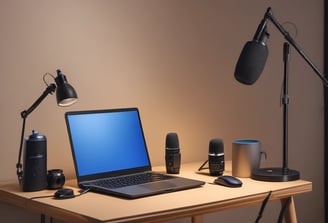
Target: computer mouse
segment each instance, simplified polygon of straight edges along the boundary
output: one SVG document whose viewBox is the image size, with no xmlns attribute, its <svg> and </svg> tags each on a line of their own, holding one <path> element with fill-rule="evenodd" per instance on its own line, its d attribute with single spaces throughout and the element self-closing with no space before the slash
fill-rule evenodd
<svg viewBox="0 0 328 223">
<path fill-rule="evenodd" d="M 54 197 L 56 199 L 66 199 L 75 197 L 73 190 L 68 188 L 62 188 L 60 189 L 59 189 L 55 192 Z"/>
<path fill-rule="evenodd" d="M 220 176 L 214 180 L 214 183 L 220 185 L 228 187 L 241 187 L 242 185 L 242 181 L 237 178 L 232 176 L 224 175 L 225 176 Z"/>
</svg>

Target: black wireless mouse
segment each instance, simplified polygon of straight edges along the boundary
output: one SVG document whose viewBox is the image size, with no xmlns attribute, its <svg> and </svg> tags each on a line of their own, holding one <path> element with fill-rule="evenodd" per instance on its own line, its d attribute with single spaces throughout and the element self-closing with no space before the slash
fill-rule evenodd
<svg viewBox="0 0 328 223">
<path fill-rule="evenodd" d="M 54 198 L 57 199 L 66 199 L 75 197 L 73 190 L 68 188 L 62 188 L 58 190 L 57 190 L 54 195 Z"/>
<path fill-rule="evenodd" d="M 215 178 L 214 183 L 220 185 L 228 187 L 240 187 L 242 186 L 242 182 L 238 178 L 231 176 L 226 175 L 222 176 L 219 176 L 216 180 Z"/>
</svg>

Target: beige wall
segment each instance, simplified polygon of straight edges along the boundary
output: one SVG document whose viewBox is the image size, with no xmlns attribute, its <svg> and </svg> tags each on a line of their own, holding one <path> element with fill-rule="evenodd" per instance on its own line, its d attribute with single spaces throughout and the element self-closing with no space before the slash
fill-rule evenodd
<svg viewBox="0 0 328 223">
<path fill-rule="evenodd" d="M 234 67 L 244 43 L 251 39 L 268 6 L 272 7 L 276 18 L 282 23 L 289 21 L 297 26 L 296 40 L 319 67 L 323 69 L 323 1 L 292 0 L 288 1 L 278 0 L 271 1 L 255 0 L 244 1 L 186 0 L 111 0 L 107 1 L 65 0 L 54 1 L 46 0 L 1 0 L 0 5 L 0 66 L 2 79 L 0 83 L 1 120 L 0 135 L 1 150 L 0 165 L 0 181 L 15 180 L 15 175 L 21 125 L 20 112 L 30 106 L 45 88 L 41 75 L 47 72 L 54 74 L 59 67 L 78 91 L 79 102 L 72 107 L 64 109 L 56 106 L 54 95 L 48 97 L 27 119 L 26 136 L 34 129 L 48 137 L 48 168 L 62 168 L 69 177 L 74 175 L 72 160 L 64 119 L 64 111 L 71 110 L 126 107 L 136 106 L 140 109 L 146 137 L 153 165 L 164 164 L 164 140 L 167 132 L 175 131 L 179 134 L 183 162 L 206 160 L 209 140 L 216 137 L 224 139 L 226 159 L 231 159 L 231 140 L 238 138 L 259 138 L 268 154 L 267 166 L 281 166 L 282 146 L 282 111 L 279 101 L 283 71 L 282 54 L 283 38 L 270 23 L 269 57 L 264 71 L 258 82 L 251 87 L 239 84 L 233 77 Z M 323 92 L 321 82 L 293 49 L 290 67 L 290 116 L 289 155 L 290 167 L 300 171 L 302 178 L 313 181 L 313 192 L 296 197 L 296 205 L 300 222 L 323 222 Z M 206 222 L 254 222 L 259 206 L 206 216 Z M 0 203 L 0 214 L 9 222 L 36 221 L 37 215 L 25 212 L 21 215 L 14 215 L 19 209 Z M 265 222 L 277 222 L 279 204 L 272 203 L 265 213 Z M 286 26 L 292 35 L 296 29 L 291 26 Z"/>
</svg>

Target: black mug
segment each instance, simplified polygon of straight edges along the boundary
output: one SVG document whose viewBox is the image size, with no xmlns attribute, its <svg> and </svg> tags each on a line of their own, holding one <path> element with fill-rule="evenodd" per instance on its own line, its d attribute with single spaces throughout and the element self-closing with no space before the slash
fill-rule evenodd
<svg viewBox="0 0 328 223">
<path fill-rule="evenodd" d="M 47 188 L 50 189 L 57 189 L 62 188 L 65 182 L 65 176 L 63 172 L 63 170 L 59 169 L 51 169 L 53 170 L 48 170 L 47 179 L 47 184 L 48 182 Z"/>
</svg>

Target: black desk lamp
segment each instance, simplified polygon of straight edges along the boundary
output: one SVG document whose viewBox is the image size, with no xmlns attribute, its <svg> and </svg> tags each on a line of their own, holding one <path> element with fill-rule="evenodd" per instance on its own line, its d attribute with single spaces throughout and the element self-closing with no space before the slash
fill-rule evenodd
<svg viewBox="0 0 328 223">
<path fill-rule="evenodd" d="M 27 118 L 29 114 L 33 112 L 37 107 L 48 95 L 53 93 L 56 91 L 57 104 L 60 106 L 69 106 L 73 104 L 77 101 L 77 96 L 76 92 L 72 86 L 68 83 L 65 75 L 58 69 L 57 72 L 57 77 L 55 77 L 49 73 L 44 74 L 43 79 L 47 87 L 38 99 L 32 104 L 30 108 L 21 112 L 21 116 L 23 120 L 19 152 L 18 161 L 16 165 L 17 170 L 17 174 L 19 182 L 22 183 L 23 177 L 23 170 L 21 160 L 22 151 L 24 136 L 26 118 Z M 55 81 L 56 84 L 53 83 L 49 84 L 44 80 L 47 75 L 51 76 Z M 32 189 L 28 191 L 33 191 L 33 187 Z M 34 134 L 36 132 L 33 132 L 33 136 Z M 56 90 L 57 87 L 57 92 Z"/>
<path fill-rule="evenodd" d="M 288 168 L 288 106 L 289 102 L 288 91 L 288 73 L 289 51 L 289 44 L 293 46 L 296 50 L 323 82 L 326 87 L 328 86 L 328 81 L 325 77 L 314 64 L 305 54 L 290 35 L 274 17 L 270 7 L 268 8 L 262 20 L 257 29 L 252 41 L 248 41 L 245 45 L 237 62 L 234 75 L 237 81 L 247 85 L 251 85 L 256 82 L 264 68 L 268 53 L 266 42 L 269 36 L 267 29 L 267 24 L 270 20 L 284 37 L 288 41 L 284 43 L 284 71 L 283 94 L 281 100 L 283 107 L 283 158 L 282 167 L 264 168 L 256 169 L 252 171 L 251 177 L 256 180 L 276 182 L 290 181 L 299 179 L 300 175 L 298 171 L 294 170 Z"/>
</svg>

